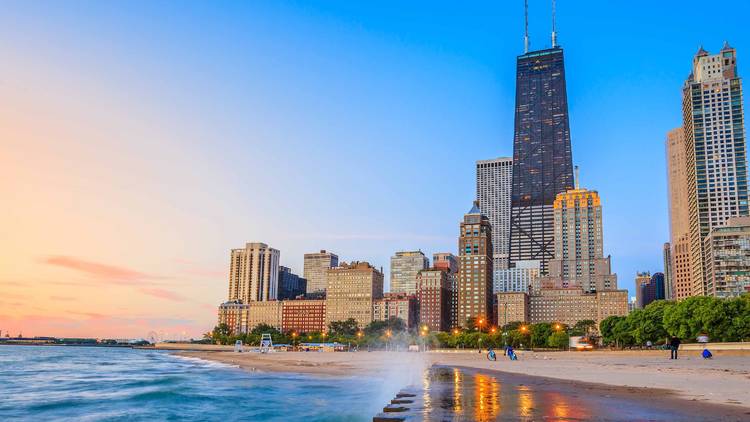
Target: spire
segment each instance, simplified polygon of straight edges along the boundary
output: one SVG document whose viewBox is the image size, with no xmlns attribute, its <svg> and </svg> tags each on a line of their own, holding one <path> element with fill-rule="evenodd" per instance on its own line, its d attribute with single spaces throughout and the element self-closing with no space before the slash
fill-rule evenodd
<svg viewBox="0 0 750 422">
<path fill-rule="evenodd" d="M 556 23 L 556 1 L 552 0 L 552 32 L 551 36 L 552 40 L 552 48 L 555 48 L 557 45 Z"/>
<path fill-rule="evenodd" d="M 524 0 L 524 8 L 525 26 L 524 47 L 524 54 L 528 53 L 529 49 L 529 45 L 528 24 L 528 0 Z"/>
<path fill-rule="evenodd" d="M 697 51 L 696 56 L 703 56 L 708 55 L 708 52 L 704 49 L 702 45 L 699 48 L 698 53 Z"/>
<path fill-rule="evenodd" d="M 722 46 L 722 51 L 723 51 L 734 49 L 729 45 L 728 41 L 724 41 L 723 48 Z"/>
</svg>

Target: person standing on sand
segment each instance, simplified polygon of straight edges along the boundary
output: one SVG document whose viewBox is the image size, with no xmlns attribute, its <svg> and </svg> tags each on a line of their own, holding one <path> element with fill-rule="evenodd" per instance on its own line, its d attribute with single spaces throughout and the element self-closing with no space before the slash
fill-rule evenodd
<svg viewBox="0 0 750 422">
<path fill-rule="evenodd" d="M 681 343 L 680 339 L 678 337 L 674 336 L 673 336 L 670 342 L 670 345 L 671 355 L 670 359 L 678 359 L 678 350 Z"/>
</svg>

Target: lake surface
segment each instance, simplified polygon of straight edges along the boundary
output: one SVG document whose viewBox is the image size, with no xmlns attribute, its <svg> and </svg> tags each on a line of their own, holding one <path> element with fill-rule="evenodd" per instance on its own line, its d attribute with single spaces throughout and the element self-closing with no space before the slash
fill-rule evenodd
<svg viewBox="0 0 750 422">
<path fill-rule="evenodd" d="M 382 399 L 372 399 L 382 396 L 382 380 L 363 378 L 318 378 L 300 375 L 245 372 L 230 366 L 175 356 L 165 352 L 124 348 L 22 346 L 0 346 L 0 420 L 184 420 L 311 421 L 371 421 L 373 415 L 383 406 Z"/>
</svg>

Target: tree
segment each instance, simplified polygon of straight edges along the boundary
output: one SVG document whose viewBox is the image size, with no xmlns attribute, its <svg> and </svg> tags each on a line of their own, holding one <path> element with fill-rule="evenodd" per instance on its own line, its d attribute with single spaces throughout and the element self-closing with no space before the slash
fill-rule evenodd
<svg viewBox="0 0 750 422">
<path fill-rule="evenodd" d="M 596 329 L 596 322 L 592 320 L 582 320 L 578 321 L 570 331 L 570 335 L 583 336 L 588 334 L 592 331 Z"/>
<path fill-rule="evenodd" d="M 557 331 L 553 333 L 548 337 L 547 345 L 550 347 L 562 349 L 568 347 L 569 342 L 569 338 L 567 332 L 561 331 Z"/>
<path fill-rule="evenodd" d="M 332 321 L 329 325 L 329 329 L 332 335 L 354 336 L 359 330 L 359 327 L 356 320 L 354 318 L 350 318 L 344 321 Z"/>
<path fill-rule="evenodd" d="M 599 332 L 605 344 L 611 344 L 615 343 L 614 329 L 616 325 L 619 321 L 623 320 L 627 317 L 621 316 L 610 316 L 601 321 L 599 328 Z"/>
<path fill-rule="evenodd" d="M 551 324 L 547 323 L 540 323 L 532 325 L 531 330 L 531 347 L 546 347 L 548 338 L 553 332 Z"/>
<path fill-rule="evenodd" d="M 280 334 L 280 331 L 274 327 L 268 324 L 262 323 L 257 325 L 251 330 L 251 334 L 259 335 L 266 334 L 266 333 L 274 335 L 275 334 Z"/>
</svg>

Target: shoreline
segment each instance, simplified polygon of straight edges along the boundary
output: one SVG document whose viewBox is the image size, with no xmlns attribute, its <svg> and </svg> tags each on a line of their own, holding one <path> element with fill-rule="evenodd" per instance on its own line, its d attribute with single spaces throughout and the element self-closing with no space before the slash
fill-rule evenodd
<svg viewBox="0 0 750 422">
<path fill-rule="evenodd" d="M 249 371 L 301 373 L 324 376 L 348 376 L 367 375 L 378 376 L 409 375 L 411 381 L 393 387 L 401 388 L 421 378 L 418 373 L 429 367 L 444 366 L 518 376 L 536 377 L 561 383 L 579 383 L 598 386 L 603 391 L 637 391 L 647 389 L 643 399 L 653 399 L 655 394 L 663 397 L 670 396 L 675 400 L 745 409 L 750 416 L 750 365 L 750 359 L 745 356 L 726 355 L 708 362 L 686 353 L 679 360 L 671 361 L 662 351 L 614 352 L 610 351 L 588 352 L 520 352 L 518 361 L 508 361 L 498 352 L 498 362 L 491 362 L 475 351 L 428 352 L 424 353 L 389 352 L 281 352 L 265 354 L 216 351 L 178 351 L 173 354 L 233 365 Z"/>
</svg>

